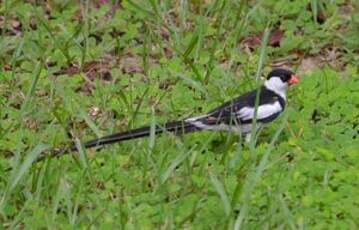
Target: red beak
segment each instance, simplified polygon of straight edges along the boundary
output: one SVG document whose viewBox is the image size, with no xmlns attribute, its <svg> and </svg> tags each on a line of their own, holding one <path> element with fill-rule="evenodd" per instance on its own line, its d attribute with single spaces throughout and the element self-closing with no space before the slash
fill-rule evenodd
<svg viewBox="0 0 359 230">
<path fill-rule="evenodd" d="M 288 84 L 291 85 L 295 84 L 299 82 L 299 79 L 297 75 L 291 75 L 291 77 L 288 81 Z"/>
</svg>

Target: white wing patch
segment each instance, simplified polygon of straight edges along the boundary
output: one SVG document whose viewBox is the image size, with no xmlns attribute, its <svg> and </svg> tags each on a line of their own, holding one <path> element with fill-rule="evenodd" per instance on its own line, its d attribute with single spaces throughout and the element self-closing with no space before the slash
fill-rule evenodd
<svg viewBox="0 0 359 230">
<path fill-rule="evenodd" d="M 204 125 L 201 121 L 197 121 L 208 116 L 207 114 L 204 115 L 197 116 L 195 117 L 187 118 L 185 121 L 190 123 L 194 125 L 199 128 L 206 129 L 210 129 L 208 128 L 209 126 L 205 124 Z"/>
<path fill-rule="evenodd" d="M 185 121 L 190 123 L 194 125 L 199 128 L 207 130 L 217 130 L 230 131 L 245 134 L 250 133 L 252 128 L 252 124 L 233 125 L 223 124 L 209 125 L 204 123 L 199 120 L 208 116 L 208 114 L 205 115 L 203 115 L 186 119 Z M 270 104 L 262 105 L 258 107 L 257 114 L 257 119 L 264 119 L 282 111 L 283 109 L 278 101 L 274 102 L 276 103 Z M 254 115 L 254 107 L 244 107 L 234 114 L 240 119 L 243 120 L 249 120 L 253 119 Z M 257 128 L 261 127 L 263 123 L 257 123 Z"/>
<path fill-rule="evenodd" d="M 271 104 L 262 105 L 258 106 L 257 113 L 257 119 L 264 119 L 270 116 L 282 111 L 282 108 L 279 102 L 277 100 L 275 103 Z M 237 117 L 243 120 L 249 120 L 254 118 L 255 107 L 245 107 L 236 112 Z"/>
</svg>

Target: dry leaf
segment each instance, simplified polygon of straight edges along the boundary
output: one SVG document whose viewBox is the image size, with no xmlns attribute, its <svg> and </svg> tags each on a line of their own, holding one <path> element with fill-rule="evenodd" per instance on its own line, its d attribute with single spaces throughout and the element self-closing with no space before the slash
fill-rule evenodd
<svg viewBox="0 0 359 230">
<path fill-rule="evenodd" d="M 262 32 L 260 33 L 256 33 L 248 36 L 244 39 L 243 39 L 241 43 L 252 49 L 261 44 L 262 40 L 263 33 Z M 268 45 L 274 47 L 279 47 L 280 45 L 280 43 L 284 35 L 284 33 L 282 30 L 278 29 L 273 29 L 275 30 L 272 30 L 269 36 Z"/>
<path fill-rule="evenodd" d="M 122 69 L 124 73 L 143 73 L 144 70 L 143 69 L 141 65 L 142 61 L 142 60 L 138 55 L 130 54 L 132 53 L 127 53 L 121 58 L 120 63 L 121 69 Z"/>
</svg>

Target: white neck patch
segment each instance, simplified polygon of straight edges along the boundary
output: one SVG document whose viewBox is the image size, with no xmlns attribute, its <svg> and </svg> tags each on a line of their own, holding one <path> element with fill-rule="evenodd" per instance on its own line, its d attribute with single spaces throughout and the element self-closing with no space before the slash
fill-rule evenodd
<svg viewBox="0 0 359 230">
<path fill-rule="evenodd" d="M 274 92 L 280 96 L 285 100 L 286 100 L 286 91 L 288 87 L 288 84 L 283 82 L 279 77 L 271 77 L 271 78 L 267 80 L 264 82 L 264 86 L 269 90 L 273 91 Z"/>
</svg>

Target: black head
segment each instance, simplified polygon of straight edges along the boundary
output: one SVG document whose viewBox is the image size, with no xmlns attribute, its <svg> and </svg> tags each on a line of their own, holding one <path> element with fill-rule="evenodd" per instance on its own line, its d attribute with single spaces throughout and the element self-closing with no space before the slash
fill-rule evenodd
<svg viewBox="0 0 359 230">
<path fill-rule="evenodd" d="M 289 70 L 281 68 L 276 68 L 278 69 L 274 69 L 268 74 L 267 79 L 268 80 L 272 78 L 273 77 L 277 77 L 281 79 L 283 81 L 281 82 L 287 83 L 290 85 L 297 83 L 299 81 L 297 75 L 296 77 L 295 73 Z"/>
</svg>

